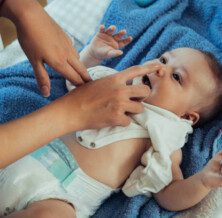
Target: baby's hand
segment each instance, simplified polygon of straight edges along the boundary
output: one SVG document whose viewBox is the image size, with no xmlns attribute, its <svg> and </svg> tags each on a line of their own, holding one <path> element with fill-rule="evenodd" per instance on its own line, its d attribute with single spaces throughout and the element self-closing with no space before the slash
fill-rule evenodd
<svg viewBox="0 0 222 218">
<path fill-rule="evenodd" d="M 132 37 L 123 38 L 126 34 L 126 30 L 120 30 L 117 34 L 113 34 L 117 27 L 113 25 L 109 27 L 105 31 L 105 26 L 101 24 L 99 31 L 92 40 L 89 46 L 89 51 L 91 56 L 96 59 L 101 61 L 105 59 L 116 57 L 122 54 L 123 53 L 120 49 L 127 45 L 128 44 L 132 41 Z"/>
<path fill-rule="evenodd" d="M 208 163 L 201 172 L 202 176 L 202 182 L 205 187 L 210 189 L 218 187 L 222 187 L 222 151 L 218 153 L 208 162 Z"/>
</svg>

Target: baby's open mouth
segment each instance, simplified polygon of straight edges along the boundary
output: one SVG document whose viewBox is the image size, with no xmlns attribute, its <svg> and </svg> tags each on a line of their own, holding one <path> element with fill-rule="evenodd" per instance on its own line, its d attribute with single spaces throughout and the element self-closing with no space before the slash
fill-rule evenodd
<svg viewBox="0 0 222 218">
<path fill-rule="evenodd" d="M 144 84 L 148 86 L 149 86 L 150 89 L 152 89 L 152 86 L 149 78 L 146 74 L 145 76 L 143 76 L 142 80 L 143 84 Z"/>
</svg>

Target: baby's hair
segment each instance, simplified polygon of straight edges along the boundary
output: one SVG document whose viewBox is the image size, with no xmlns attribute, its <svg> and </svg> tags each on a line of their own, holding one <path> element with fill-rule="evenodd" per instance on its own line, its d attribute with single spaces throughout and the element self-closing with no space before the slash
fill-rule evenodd
<svg viewBox="0 0 222 218">
<path fill-rule="evenodd" d="M 216 83 L 216 88 L 214 91 L 215 96 L 212 96 L 213 103 L 212 104 L 207 106 L 203 111 L 200 111 L 200 119 L 198 123 L 194 126 L 199 126 L 204 124 L 205 123 L 214 119 L 219 113 L 220 112 L 222 112 L 222 65 L 221 65 L 213 54 L 209 52 L 199 50 L 204 56 L 206 60 L 214 78 Z"/>
</svg>

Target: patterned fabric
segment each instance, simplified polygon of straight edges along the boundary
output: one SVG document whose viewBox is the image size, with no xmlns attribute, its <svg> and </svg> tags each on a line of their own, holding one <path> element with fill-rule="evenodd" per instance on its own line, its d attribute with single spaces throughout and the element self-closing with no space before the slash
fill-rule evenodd
<svg viewBox="0 0 222 218">
<path fill-rule="evenodd" d="M 46 11 L 62 26 L 62 28 L 72 36 L 78 41 L 83 44 L 86 44 L 88 40 L 94 33 L 96 28 L 111 0 L 69 0 L 70 1 L 64 0 L 55 0 L 46 7 Z"/>
</svg>

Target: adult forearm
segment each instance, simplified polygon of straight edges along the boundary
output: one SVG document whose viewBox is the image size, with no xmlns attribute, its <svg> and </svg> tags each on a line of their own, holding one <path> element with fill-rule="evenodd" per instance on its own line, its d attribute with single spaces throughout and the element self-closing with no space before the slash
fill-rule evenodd
<svg viewBox="0 0 222 218">
<path fill-rule="evenodd" d="M 191 207 L 197 204 L 198 203 L 209 193 L 210 189 L 208 189 L 202 184 L 201 179 L 201 173 L 198 173 L 188 178 L 183 180 L 179 180 L 175 181 L 163 190 L 160 192 L 154 195 L 159 204 L 163 207 L 169 210 L 174 211 L 178 211 L 186 209 Z"/>
<path fill-rule="evenodd" d="M 31 0 L 6 0 L 2 1 L 2 6 L 0 9 L 0 15 L 5 17 L 9 19 L 13 22 L 15 23 L 19 22 L 20 19 L 23 19 L 23 15 L 24 16 L 28 13 L 32 13 L 32 11 L 36 11 L 38 10 L 42 11 L 41 5 L 37 2 L 39 1 Z"/>
<path fill-rule="evenodd" d="M 85 84 L 72 91 L 48 105 L 24 117 L 0 126 L 0 138 L 1 142 L 0 155 L 0 168 L 7 165 L 38 148 L 55 138 L 76 130 L 104 128 L 103 127 L 122 125 L 122 126 L 128 126 L 131 120 L 126 114 L 126 112 L 135 114 L 143 112 L 143 106 L 140 102 L 136 102 L 131 100 L 133 97 L 146 98 L 149 94 L 147 86 L 143 85 L 135 85 L 131 87 L 126 85 L 127 81 L 131 80 L 136 77 L 145 74 L 159 68 L 156 66 L 145 66 L 141 67 L 132 67 L 120 73 L 101 79 L 91 82 Z"/>
<path fill-rule="evenodd" d="M 69 114 L 72 112 L 68 110 L 66 104 L 71 104 L 67 101 L 65 96 L 63 99 L 59 99 L 51 104 L 47 105 L 47 106 L 40 109 L 35 112 L 23 117 L 0 126 L 1 151 L 0 154 L 0 168 L 1 168 L 13 162 L 38 148 L 47 143 L 53 139 L 69 132 L 74 131 L 81 128 L 78 119 L 78 114 L 81 112 L 78 107 L 73 105 L 72 113 L 76 115 L 76 120 L 73 116 L 71 121 Z"/>
</svg>

